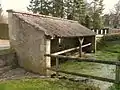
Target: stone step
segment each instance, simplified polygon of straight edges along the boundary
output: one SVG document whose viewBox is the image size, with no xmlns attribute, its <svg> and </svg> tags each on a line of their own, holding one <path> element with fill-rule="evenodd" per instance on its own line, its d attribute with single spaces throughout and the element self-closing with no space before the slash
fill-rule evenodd
<svg viewBox="0 0 120 90">
<path fill-rule="evenodd" d="M 6 64 L 5 60 L 0 59 L 0 68 L 5 66 Z"/>
</svg>

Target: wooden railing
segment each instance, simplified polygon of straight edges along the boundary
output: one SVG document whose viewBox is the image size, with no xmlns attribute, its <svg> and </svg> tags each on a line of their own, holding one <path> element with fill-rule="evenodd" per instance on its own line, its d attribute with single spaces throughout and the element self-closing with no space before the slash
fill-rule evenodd
<svg viewBox="0 0 120 90">
<path fill-rule="evenodd" d="M 88 59 L 83 59 L 74 57 L 59 55 L 55 55 L 47 54 L 44 56 L 48 57 L 52 57 L 56 58 L 56 68 L 55 69 L 51 68 L 46 68 L 49 70 L 55 71 L 56 73 L 56 77 L 58 77 L 59 73 L 63 73 L 68 74 L 79 76 L 87 78 L 96 79 L 97 80 L 109 82 L 114 83 L 119 86 L 120 84 L 120 60 L 116 61 L 108 61 L 104 60 L 106 61 L 102 60 Z M 84 74 L 77 73 L 73 72 L 64 71 L 59 69 L 59 61 L 60 57 L 62 59 L 74 60 L 80 62 L 90 62 L 104 64 L 115 65 L 116 67 L 116 74 L 115 77 L 116 75 L 115 79 L 111 79 L 102 77 L 95 76 Z"/>
<path fill-rule="evenodd" d="M 77 50 L 81 47 L 78 46 L 78 47 L 68 49 L 54 53 L 50 54 L 53 55 L 58 55 L 62 54 L 76 50 Z M 89 44 L 82 45 L 81 48 L 87 47 L 91 45 L 91 43 L 87 43 Z"/>
</svg>

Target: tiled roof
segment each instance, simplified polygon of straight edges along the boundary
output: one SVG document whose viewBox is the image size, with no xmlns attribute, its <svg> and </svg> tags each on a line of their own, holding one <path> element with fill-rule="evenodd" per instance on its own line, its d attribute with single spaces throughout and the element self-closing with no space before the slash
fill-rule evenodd
<svg viewBox="0 0 120 90">
<path fill-rule="evenodd" d="M 52 37 L 56 36 L 61 37 L 72 37 L 87 36 L 92 36 L 96 34 L 87 28 L 83 26 L 76 21 L 69 20 L 55 17 L 47 16 L 43 15 L 39 15 L 26 13 L 17 12 L 13 12 L 13 15 L 17 17 L 34 26 L 35 27 L 39 28 L 39 30 L 43 30 L 44 31 L 46 35 L 48 35 Z"/>
</svg>

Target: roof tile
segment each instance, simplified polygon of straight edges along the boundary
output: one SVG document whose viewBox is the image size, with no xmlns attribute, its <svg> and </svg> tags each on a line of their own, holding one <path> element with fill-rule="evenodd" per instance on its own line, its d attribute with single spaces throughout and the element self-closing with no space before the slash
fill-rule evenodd
<svg viewBox="0 0 120 90">
<path fill-rule="evenodd" d="M 92 36 L 96 34 L 87 28 L 83 26 L 76 21 L 68 20 L 60 18 L 53 17 L 42 15 L 38 15 L 26 13 L 15 12 L 12 14 L 19 18 L 32 25 L 39 28 L 39 30 L 43 30 L 44 31 L 46 35 L 50 35 L 52 37 L 56 36 L 61 37 L 72 37 L 87 36 Z"/>
</svg>

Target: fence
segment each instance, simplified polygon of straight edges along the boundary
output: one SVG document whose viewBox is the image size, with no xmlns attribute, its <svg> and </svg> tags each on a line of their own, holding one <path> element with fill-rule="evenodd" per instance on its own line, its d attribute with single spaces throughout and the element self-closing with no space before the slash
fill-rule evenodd
<svg viewBox="0 0 120 90">
<path fill-rule="evenodd" d="M 114 83 L 117 85 L 120 85 L 120 60 L 118 61 L 105 61 L 101 60 L 89 59 L 82 59 L 73 57 L 60 55 L 55 55 L 47 54 L 44 56 L 48 57 L 52 57 L 56 58 L 56 68 L 55 69 L 51 68 L 46 68 L 49 70 L 55 71 L 56 73 L 56 77 L 58 77 L 58 73 L 62 73 L 74 75 L 83 77 L 88 78 L 94 79 L 98 80 L 103 81 Z M 116 65 L 116 75 L 115 79 L 104 78 L 102 77 L 95 76 L 84 74 L 77 73 L 65 71 L 59 69 L 59 60 L 60 58 L 63 59 L 75 60 L 79 62 L 90 62 L 103 64 Z"/>
</svg>

